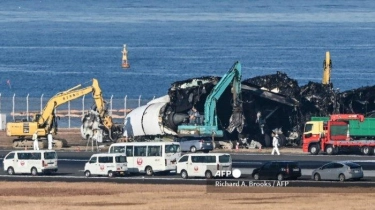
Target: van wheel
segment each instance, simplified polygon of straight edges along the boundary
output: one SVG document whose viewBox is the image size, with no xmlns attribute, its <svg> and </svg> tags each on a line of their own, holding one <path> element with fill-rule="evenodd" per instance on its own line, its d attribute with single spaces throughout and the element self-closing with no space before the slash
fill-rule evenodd
<svg viewBox="0 0 375 210">
<path fill-rule="evenodd" d="M 90 171 L 86 170 L 88 171 L 85 171 L 85 175 L 86 177 L 90 177 L 91 175 Z"/>
<path fill-rule="evenodd" d="M 187 171 L 183 170 L 181 172 L 181 176 L 183 179 L 187 179 L 188 177 Z"/>
<path fill-rule="evenodd" d="M 212 178 L 212 174 L 211 171 L 206 171 L 205 174 L 206 179 L 211 179 Z"/>
<path fill-rule="evenodd" d="M 340 174 L 339 176 L 339 180 L 340 182 L 344 182 L 345 180 L 345 175 L 344 174 Z"/>
<path fill-rule="evenodd" d="M 284 178 L 282 174 L 278 174 L 277 179 L 278 181 L 282 181 Z"/>
<path fill-rule="evenodd" d="M 193 146 L 190 148 L 190 152 L 195 153 L 196 152 L 196 148 L 197 147 Z"/>
<path fill-rule="evenodd" d="M 108 171 L 108 177 L 113 177 L 114 175 L 115 174 L 111 171 Z"/>
<path fill-rule="evenodd" d="M 318 174 L 320 173 L 316 173 L 314 176 L 314 180 L 316 181 L 320 181 L 321 179 L 320 175 Z"/>
<path fill-rule="evenodd" d="M 11 167 L 10 166 L 7 170 L 8 175 L 14 175 L 14 169 Z"/>
<path fill-rule="evenodd" d="M 259 180 L 259 174 L 257 173 L 253 175 L 253 177 L 255 180 Z"/>
<path fill-rule="evenodd" d="M 145 170 L 147 175 L 150 176 L 154 175 L 153 174 L 153 172 L 152 167 L 148 166 L 147 166 Z"/>
<path fill-rule="evenodd" d="M 38 175 L 37 169 L 34 167 L 31 169 L 31 175 L 35 176 Z"/>
</svg>

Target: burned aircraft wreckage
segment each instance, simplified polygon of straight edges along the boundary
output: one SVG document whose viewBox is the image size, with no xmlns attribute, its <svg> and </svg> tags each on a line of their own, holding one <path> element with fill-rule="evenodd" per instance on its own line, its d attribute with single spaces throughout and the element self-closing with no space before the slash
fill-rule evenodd
<svg viewBox="0 0 375 210">
<path fill-rule="evenodd" d="M 235 131 L 231 133 L 226 131 L 221 139 L 232 140 L 236 141 L 240 138 L 246 138 L 250 141 L 254 140 L 259 142 L 266 147 L 271 145 L 270 133 L 274 129 L 279 129 L 283 146 L 290 143 L 299 144 L 301 135 L 303 133 L 304 123 L 309 120 L 311 116 L 325 116 L 335 113 L 356 113 L 368 116 L 375 116 L 375 86 L 360 88 L 343 92 L 334 89 L 332 84 L 325 84 L 310 82 L 303 86 L 299 86 L 297 81 L 288 77 L 285 73 L 278 72 L 274 74 L 261 76 L 243 80 L 241 98 L 245 123 L 241 133 Z M 186 122 L 189 110 L 194 106 L 200 113 L 204 113 L 204 105 L 206 99 L 221 77 L 208 76 L 174 82 L 169 89 L 168 94 L 132 111 L 125 120 L 125 131 L 124 136 L 140 140 L 139 138 L 167 135 L 177 135 L 177 126 Z M 232 113 L 232 107 L 233 99 L 230 87 L 227 87 L 217 102 L 216 112 L 218 120 L 218 126 L 223 130 L 227 129 Z M 126 123 L 131 124 L 127 129 Z"/>
</svg>

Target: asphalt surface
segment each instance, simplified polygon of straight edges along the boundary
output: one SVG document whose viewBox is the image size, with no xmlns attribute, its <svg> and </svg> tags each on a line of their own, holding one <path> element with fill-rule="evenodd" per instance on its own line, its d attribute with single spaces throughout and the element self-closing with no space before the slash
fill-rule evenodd
<svg viewBox="0 0 375 210">
<path fill-rule="evenodd" d="M 330 156 L 326 155 L 319 155 L 315 156 L 309 155 L 284 154 L 279 156 L 278 155 L 239 153 L 232 153 L 233 164 L 233 168 L 237 168 L 241 170 L 242 174 L 240 179 L 226 179 L 230 181 L 254 181 L 251 176 L 252 170 L 260 166 L 264 163 L 271 160 L 286 161 L 297 161 L 302 169 L 302 177 L 295 181 L 290 181 L 290 186 L 303 187 L 327 187 L 342 186 L 375 187 L 375 156 L 345 155 Z M 185 180 L 181 178 L 176 174 L 172 173 L 165 175 L 156 174 L 150 177 L 142 174 L 134 175 L 128 175 L 125 177 L 116 177 L 112 178 L 102 177 L 84 177 L 83 170 L 85 164 L 94 152 L 87 152 L 83 151 L 77 152 L 58 151 L 58 156 L 59 172 L 49 176 L 44 175 L 35 177 L 26 175 L 18 175 L 8 176 L 2 169 L 0 173 L 0 180 L 5 181 L 43 181 L 47 182 L 52 181 L 77 182 L 104 182 L 127 183 L 162 184 L 196 184 L 215 185 L 211 182 L 204 179 L 191 179 Z M 365 177 L 360 181 L 353 182 L 349 181 L 344 183 L 334 182 L 316 182 L 311 180 L 311 171 L 331 161 L 352 161 L 361 165 L 364 169 Z M 3 169 L 2 160 L 9 150 L 0 150 L 0 165 Z"/>
</svg>

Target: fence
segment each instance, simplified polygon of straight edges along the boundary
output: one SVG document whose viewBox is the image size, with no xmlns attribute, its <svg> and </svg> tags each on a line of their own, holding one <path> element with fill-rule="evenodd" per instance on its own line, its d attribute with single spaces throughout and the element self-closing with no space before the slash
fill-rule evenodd
<svg viewBox="0 0 375 210">
<path fill-rule="evenodd" d="M 26 97 L 16 97 L 16 93 L 11 97 L 2 97 L 0 92 L 0 113 L 6 114 L 6 122 L 16 121 L 24 119 L 30 120 L 34 114 L 41 113 L 49 99 L 45 99 L 43 93 L 39 98 L 33 97 L 29 97 L 29 93 Z M 59 128 L 79 128 L 81 125 L 81 120 L 84 115 L 95 103 L 92 97 L 83 97 L 73 100 L 61 105 L 56 108 L 56 114 L 60 119 L 58 123 Z M 126 95 L 123 99 L 114 99 L 112 95 L 108 100 L 104 99 L 107 102 L 108 110 L 115 123 L 124 123 L 126 115 L 129 111 L 137 107 L 147 104 L 151 99 L 143 99 L 141 94 L 138 99 L 128 99 Z"/>
</svg>

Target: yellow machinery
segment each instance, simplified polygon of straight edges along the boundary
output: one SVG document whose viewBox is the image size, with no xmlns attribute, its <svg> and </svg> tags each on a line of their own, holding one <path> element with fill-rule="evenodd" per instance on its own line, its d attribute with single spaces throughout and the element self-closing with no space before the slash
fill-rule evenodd
<svg viewBox="0 0 375 210">
<path fill-rule="evenodd" d="M 46 137 L 49 132 L 52 132 L 52 134 L 57 134 L 57 119 L 55 113 L 55 109 L 59 106 L 73 100 L 83 96 L 91 92 L 95 101 L 96 109 L 99 113 L 104 125 L 110 129 L 113 125 L 111 117 L 107 115 L 103 98 L 102 93 L 97 80 L 93 78 L 92 85 L 84 88 L 80 88 L 82 85 L 78 85 L 68 90 L 59 93 L 52 97 L 48 102 L 44 108 L 41 114 L 36 114 L 33 121 L 14 122 L 7 123 L 7 136 L 14 136 L 19 138 L 13 140 L 13 148 L 19 148 L 32 147 L 33 143 L 31 137 L 37 130 L 38 139 L 44 143 L 39 148 L 44 148 L 47 143 Z M 53 147 L 58 148 L 67 146 L 66 140 L 62 139 L 54 139 Z"/>
<path fill-rule="evenodd" d="M 330 54 L 327 50 L 326 54 L 326 58 L 323 63 L 323 73 L 322 84 L 326 85 L 330 84 L 331 81 L 330 80 L 332 64 L 330 56 Z"/>
</svg>

